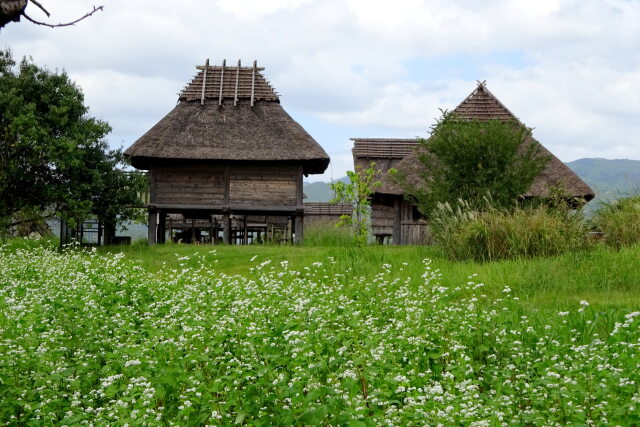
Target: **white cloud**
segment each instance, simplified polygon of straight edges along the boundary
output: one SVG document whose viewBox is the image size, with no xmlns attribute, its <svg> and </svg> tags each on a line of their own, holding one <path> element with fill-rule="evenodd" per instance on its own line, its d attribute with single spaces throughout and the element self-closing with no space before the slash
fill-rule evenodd
<svg viewBox="0 0 640 427">
<path fill-rule="evenodd" d="M 83 86 L 93 113 L 112 123 L 115 143 L 131 143 L 171 109 L 179 91 L 195 73 L 194 67 L 208 57 L 213 63 L 257 60 L 282 96 L 283 105 L 322 122 L 326 128 L 341 127 L 340 138 L 333 140 L 328 130 L 322 143 L 334 160 L 334 175 L 350 163 L 349 140 L 342 136 L 346 125 L 362 135 L 410 137 L 424 134 L 441 108 L 453 108 L 474 88 L 476 79 L 487 79 L 489 88 L 534 131 L 539 140 L 565 161 L 585 156 L 640 158 L 638 146 L 640 99 L 637 95 L 640 77 L 640 2 L 623 0 L 404 0 L 393 2 L 374 0 L 220 0 L 216 2 L 149 0 L 105 2 L 105 10 L 72 27 L 57 29 L 38 27 L 26 22 L 8 24 L 0 33 L 0 47 L 9 45 L 17 56 L 30 53 L 38 64 L 66 70 Z M 54 22 L 74 19 L 92 8 L 93 0 L 45 1 Z M 30 4 L 28 13 L 37 18 L 44 18 Z"/>
<path fill-rule="evenodd" d="M 250 21 L 254 21 L 277 12 L 284 9 L 295 9 L 311 2 L 313 0 L 270 0 L 266 1 L 262 0 L 218 0 L 218 4 L 223 11 L 232 13 L 241 19 L 245 19 Z"/>
</svg>

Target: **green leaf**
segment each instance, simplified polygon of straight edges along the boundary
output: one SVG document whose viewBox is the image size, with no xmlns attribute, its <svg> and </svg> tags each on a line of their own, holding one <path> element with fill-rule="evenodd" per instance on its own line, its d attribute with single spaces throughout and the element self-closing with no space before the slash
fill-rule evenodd
<svg viewBox="0 0 640 427">
<path fill-rule="evenodd" d="M 234 424 L 238 425 L 243 423 L 244 420 L 246 416 L 246 413 L 242 412 L 239 412 L 236 417 Z"/>
</svg>

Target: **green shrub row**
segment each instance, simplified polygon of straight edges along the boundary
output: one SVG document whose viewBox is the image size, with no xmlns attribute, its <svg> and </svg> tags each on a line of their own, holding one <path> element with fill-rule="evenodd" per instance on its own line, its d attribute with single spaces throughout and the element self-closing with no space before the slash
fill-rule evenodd
<svg viewBox="0 0 640 427">
<path fill-rule="evenodd" d="M 484 261 L 542 256 L 552 256 L 572 250 L 583 250 L 600 241 L 615 248 L 632 245 L 640 242 L 640 195 L 604 205 L 596 213 L 590 221 L 586 221 L 579 210 L 572 210 L 564 206 L 536 206 L 518 207 L 512 210 L 496 209 L 488 201 L 486 208 L 480 211 L 473 209 L 467 202 L 460 200 L 455 207 L 447 203 L 439 205 L 431 218 L 430 227 L 434 240 L 454 259 Z"/>
</svg>

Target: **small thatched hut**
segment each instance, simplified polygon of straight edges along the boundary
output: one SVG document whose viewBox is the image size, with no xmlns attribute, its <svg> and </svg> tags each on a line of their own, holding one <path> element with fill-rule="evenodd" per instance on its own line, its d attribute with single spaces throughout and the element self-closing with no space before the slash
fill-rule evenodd
<svg viewBox="0 0 640 427">
<path fill-rule="evenodd" d="M 376 162 L 376 168 L 382 171 L 380 178 L 383 184 L 372 197 L 372 231 L 377 240 L 381 242 L 389 240 L 395 244 L 421 244 L 429 242 L 429 236 L 425 221 L 415 207 L 405 200 L 403 191 L 390 177 L 386 172 L 391 168 L 402 170 L 411 180 L 412 176 L 418 186 L 418 170 L 422 167 L 415 152 L 419 145 L 416 139 L 367 139 L 359 138 L 354 140 L 353 156 L 356 167 L 368 167 L 371 161 Z M 546 197 L 552 187 L 562 187 L 574 197 L 589 201 L 595 197 L 593 190 L 561 161 L 540 144 L 534 138 L 530 137 L 525 143 L 539 144 L 543 155 L 547 155 L 550 159 L 545 170 L 540 174 L 524 197 L 529 198 Z M 474 90 L 453 112 L 461 118 L 471 120 L 518 120 L 486 87 L 484 83 L 479 83 Z"/>
<path fill-rule="evenodd" d="M 251 240 L 247 223 L 253 223 L 258 235 L 254 241 L 260 241 L 269 236 L 269 229 L 285 227 L 284 235 L 293 236 L 294 241 L 301 242 L 304 216 L 302 184 L 303 176 L 325 172 L 330 159 L 319 144 L 281 108 L 279 97 L 254 62 L 253 67 L 231 66 L 209 66 L 208 59 L 190 83 L 182 90 L 175 108 L 125 151 L 134 167 L 148 170 L 150 175 L 149 230 L 149 243 L 164 242 L 166 233 L 166 223 L 171 213 L 181 215 L 173 224 L 207 222 L 197 229 L 207 237 L 202 240 L 215 242 L 221 232 L 225 243 L 236 241 L 246 243 Z"/>
</svg>

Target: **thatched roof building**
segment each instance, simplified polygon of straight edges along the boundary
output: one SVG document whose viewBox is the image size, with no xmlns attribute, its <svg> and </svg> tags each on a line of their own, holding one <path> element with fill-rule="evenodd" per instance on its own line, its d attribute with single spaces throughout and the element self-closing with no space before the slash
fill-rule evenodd
<svg viewBox="0 0 640 427">
<path fill-rule="evenodd" d="M 355 138 L 353 151 L 354 165 L 366 168 L 373 161 L 382 172 L 380 179 L 383 184 L 376 192 L 373 198 L 372 209 L 372 219 L 373 233 L 379 237 L 393 235 L 395 243 L 418 243 L 402 237 L 402 229 L 405 224 L 414 228 L 419 225 L 417 212 L 403 198 L 404 192 L 391 178 L 386 172 L 392 167 L 404 172 L 416 185 L 420 185 L 419 172 L 424 166 L 418 161 L 416 151 L 420 146 L 416 139 L 393 139 Z M 539 144 L 542 155 L 549 156 L 549 161 L 545 169 L 536 179 L 524 197 L 543 197 L 548 195 L 551 188 L 562 187 L 574 197 L 588 201 L 594 198 L 594 191 L 570 169 L 536 140 L 530 136 L 525 143 Z M 459 118 L 470 120 L 515 120 L 521 123 L 514 114 L 499 101 L 486 87 L 484 83 L 480 83 L 453 111 Z M 391 213 L 392 205 L 397 212 Z M 386 218 L 377 221 L 376 218 Z"/>
<path fill-rule="evenodd" d="M 151 199 L 148 205 L 150 212 L 150 244 L 164 239 L 164 223 L 169 214 L 181 214 L 184 218 L 211 219 L 211 233 L 215 234 L 217 225 L 222 224 L 225 242 L 230 242 L 233 236 L 244 242 L 251 240 L 247 220 L 256 215 L 289 218 L 290 223 L 284 234 L 295 236 L 296 241 L 302 241 L 302 219 L 304 215 L 302 185 L 303 176 L 325 172 L 330 158 L 319 144 L 282 108 L 278 95 L 254 62 L 252 67 L 234 66 L 210 66 L 207 59 L 205 66 L 197 66 L 198 72 L 180 93 L 177 106 L 125 151 L 134 167 L 150 171 Z M 242 215 L 244 227 L 240 230 L 231 230 L 232 226 Z"/>
<path fill-rule="evenodd" d="M 537 197 L 544 197 L 549 195 L 549 190 L 554 187 L 562 187 L 573 197 L 589 201 L 595 197 L 594 191 L 567 166 L 534 138 L 529 136 L 524 143 L 538 144 L 542 155 L 548 156 L 549 160 L 545 169 L 536 179 L 529 190 L 523 196 L 528 198 Z M 515 115 L 502 104 L 486 87 L 484 83 L 479 83 L 475 90 L 452 112 L 460 118 L 470 120 L 515 120 L 524 126 Z M 397 164 L 397 168 L 405 171 L 410 175 L 416 176 L 416 169 L 422 167 L 414 152 Z M 401 191 L 395 194 L 402 194 Z"/>
<path fill-rule="evenodd" d="M 251 67 L 242 67 L 239 62 L 237 66 L 198 66 L 199 71 L 190 83 L 180 93 L 178 103 L 169 113 L 125 151 L 133 166 L 142 169 L 148 169 L 156 160 L 257 161 L 302 162 L 305 175 L 325 172 L 330 158 L 323 149 L 281 106 L 279 96 L 260 72 L 265 68 Z"/>
<path fill-rule="evenodd" d="M 412 154 L 419 145 L 416 139 L 369 138 L 351 138 L 354 142 L 354 146 L 352 150 L 355 168 L 363 170 L 369 168 L 370 164 L 375 162 L 375 169 L 383 172 L 381 179 L 382 186 L 375 189 L 377 194 L 403 195 L 402 189 L 385 174 L 391 168 L 398 168 L 398 166 L 403 159 Z"/>
</svg>

